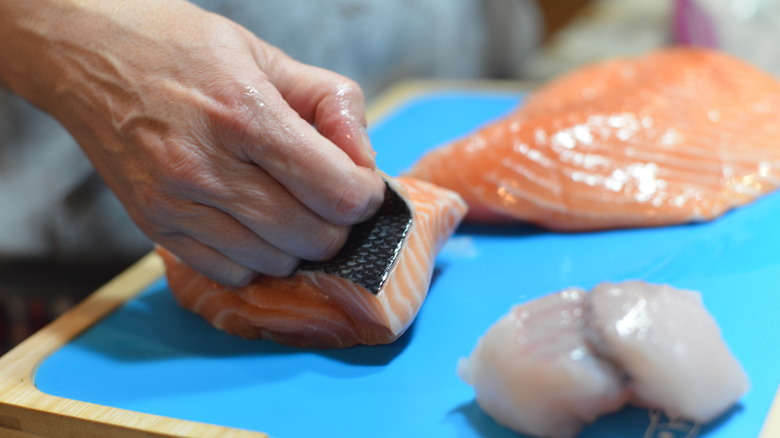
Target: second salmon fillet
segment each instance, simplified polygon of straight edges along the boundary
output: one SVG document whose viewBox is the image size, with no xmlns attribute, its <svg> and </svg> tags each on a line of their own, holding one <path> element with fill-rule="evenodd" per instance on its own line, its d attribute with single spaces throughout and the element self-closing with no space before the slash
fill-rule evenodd
<svg viewBox="0 0 780 438">
<path fill-rule="evenodd" d="M 688 48 L 667 48 L 636 58 L 611 60 L 574 71 L 543 86 L 513 113 L 424 156 L 408 174 L 459 192 L 470 206 L 469 220 L 484 222 L 527 221 L 553 230 L 577 231 L 666 225 L 710 220 L 776 189 L 780 181 L 780 81 L 735 58 L 716 51 Z"/>
</svg>

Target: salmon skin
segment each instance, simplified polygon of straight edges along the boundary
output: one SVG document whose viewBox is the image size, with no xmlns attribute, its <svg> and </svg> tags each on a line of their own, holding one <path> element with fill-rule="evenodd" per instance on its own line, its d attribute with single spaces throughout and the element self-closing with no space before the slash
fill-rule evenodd
<svg viewBox="0 0 780 438">
<path fill-rule="evenodd" d="M 293 346 L 319 348 L 342 348 L 360 344 L 371 345 L 391 343 L 403 334 L 416 316 L 428 292 L 436 255 L 466 214 L 468 206 L 456 193 L 413 178 L 404 177 L 394 180 L 388 179 L 388 193 L 383 206 L 375 217 L 363 224 L 355 226 L 343 250 L 333 260 L 323 263 L 305 262 L 292 276 L 284 278 L 260 276 L 246 287 L 232 288 L 216 283 L 192 269 L 162 247 L 157 248 L 165 263 L 169 288 L 182 306 L 200 315 L 214 326 L 228 333 L 251 339 L 266 339 Z"/>
<path fill-rule="evenodd" d="M 423 156 L 407 174 L 459 192 L 471 208 L 467 220 L 486 223 L 523 221 L 560 231 L 583 231 L 616 228 L 658 226 L 710 220 L 776 189 L 780 180 L 780 81 L 731 56 L 714 50 L 674 47 L 654 51 L 640 57 L 615 59 L 577 69 L 541 87 L 512 113 Z"/>
<path fill-rule="evenodd" d="M 405 238 L 412 223 L 411 209 L 395 190 L 388 186 L 385 192 L 385 199 L 379 211 L 370 219 L 353 227 L 348 238 L 340 252 L 333 259 L 323 262 L 305 261 L 299 269 L 303 271 L 319 272 L 337 276 L 362 286 L 374 294 L 378 294 L 388 277 L 393 263 L 402 247 Z"/>
</svg>

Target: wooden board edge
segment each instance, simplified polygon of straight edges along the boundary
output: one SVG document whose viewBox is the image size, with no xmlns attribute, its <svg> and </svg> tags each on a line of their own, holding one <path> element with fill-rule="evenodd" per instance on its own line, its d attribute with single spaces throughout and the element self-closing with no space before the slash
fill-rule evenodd
<svg viewBox="0 0 780 438">
<path fill-rule="evenodd" d="M 153 281 L 161 276 L 163 272 L 162 262 L 154 252 L 145 256 L 95 292 L 52 322 L 22 342 L 0 358 L 0 385 L 7 384 L 8 376 L 15 380 L 29 378 L 42 360 L 77 336 L 86 329 L 136 295 Z M 4 395 L 0 391 L 0 401 Z"/>
<path fill-rule="evenodd" d="M 244 430 L 130 411 L 71 400 L 66 400 L 43 394 L 50 407 L 46 410 L 42 410 L 0 403 L 0 436 L 6 436 L 1 433 L 6 430 L 14 431 L 22 436 L 39 436 L 49 438 L 96 438 L 101 437 L 124 438 L 159 438 L 163 437 L 220 438 L 269 438 L 265 433 Z"/>
<path fill-rule="evenodd" d="M 780 438 L 780 387 L 779 385 L 772 404 L 765 420 L 759 438 Z"/>
<path fill-rule="evenodd" d="M 37 368 L 47 357 L 75 338 L 85 330 L 138 294 L 164 274 L 163 262 L 155 252 L 151 252 L 57 319 L 31 336 L 0 358 L 0 431 L 7 430 L 13 431 L 17 436 L 78 437 L 206 437 L 259 438 L 268 437 L 263 433 L 236 429 L 214 425 L 147 414 L 53 396 L 39 391 L 33 383 Z"/>
</svg>

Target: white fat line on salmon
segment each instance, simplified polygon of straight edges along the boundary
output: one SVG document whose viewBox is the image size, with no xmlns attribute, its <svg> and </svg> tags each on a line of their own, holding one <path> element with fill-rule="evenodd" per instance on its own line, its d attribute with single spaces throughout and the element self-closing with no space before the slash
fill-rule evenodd
<svg viewBox="0 0 780 438">
<path fill-rule="evenodd" d="M 358 284 L 374 294 L 378 294 L 382 289 L 406 239 L 412 223 L 412 209 L 387 183 L 384 203 L 375 216 L 362 223 L 353 226 L 350 235 L 341 251 L 331 260 L 320 262 L 305 261 L 298 270 L 320 272 L 343 278 Z"/>
</svg>

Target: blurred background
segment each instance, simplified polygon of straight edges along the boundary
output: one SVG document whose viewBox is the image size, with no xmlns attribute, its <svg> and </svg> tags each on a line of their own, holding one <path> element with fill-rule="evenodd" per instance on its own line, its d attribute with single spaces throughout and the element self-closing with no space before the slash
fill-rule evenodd
<svg viewBox="0 0 780 438">
<path fill-rule="evenodd" d="M 331 69 L 359 81 L 369 102 L 399 80 L 423 78 L 525 80 L 542 82 L 582 65 L 615 56 L 636 56 L 654 48 L 679 43 L 718 47 L 737 55 L 776 75 L 780 70 L 780 57 L 773 56 L 780 20 L 780 0 L 405 0 L 391 3 L 383 0 L 343 1 L 267 0 L 250 3 L 242 0 L 198 0 L 200 6 L 232 18 L 298 60 Z M 152 244 L 138 231 L 96 175 L 69 135 L 52 119 L 16 97 L 0 90 L 0 353 L 6 351 L 86 297 L 150 250 Z"/>
</svg>

